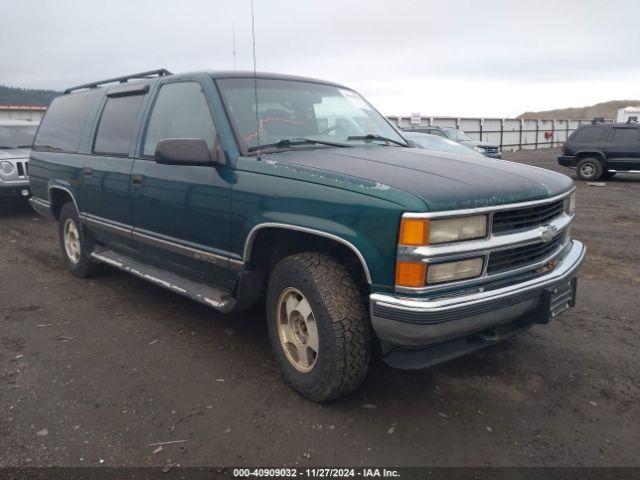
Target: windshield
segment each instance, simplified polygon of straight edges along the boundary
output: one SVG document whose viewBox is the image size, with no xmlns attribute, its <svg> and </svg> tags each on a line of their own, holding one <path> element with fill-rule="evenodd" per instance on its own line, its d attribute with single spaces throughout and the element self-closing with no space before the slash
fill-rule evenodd
<svg viewBox="0 0 640 480">
<path fill-rule="evenodd" d="M 6 126 L 0 126 L 0 147 L 8 148 L 25 147 L 31 147 L 33 140 L 38 126 L 24 125 L 12 125 Z"/>
<path fill-rule="evenodd" d="M 420 148 L 430 150 L 455 153 L 464 155 L 477 156 L 483 156 L 471 148 L 470 148 L 447 138 L 429 134 L 413 132 L 405 132 L 405 138 L 412 140 Z"/>
<path fill-rule="evenodd" d="M 463 131 L 455 128 L 449 127 L 444 127 L 446 128 L 442 128 L 446 131 L 448 137 L 453 140 L 458 141 L 472 141 L 472 138 Z"/>
<path fill-rule="evenodd" d="M 370 135 L 387 138 L 392 142 L 406 143 L 393 127 L 358 94 L 354 91 L 330 85 L 302 81 L 262 79 L 257 79 L 257 93 L 254 89 L 254 78 L 242 78 L 240 79 L 220 79 L 218 83 L 233 123 L 242 143 L 242 147 L 245 152 L 258 145 L 274 144 L 283 139 L 309 139 L 348 145 L 385 141 L 379 138 L 350 138 Z M 306 143 L 302 148 L 328 148 L 324 144 Z M 256 116 L 256 96 L 258 107 Z"/>
</svg>

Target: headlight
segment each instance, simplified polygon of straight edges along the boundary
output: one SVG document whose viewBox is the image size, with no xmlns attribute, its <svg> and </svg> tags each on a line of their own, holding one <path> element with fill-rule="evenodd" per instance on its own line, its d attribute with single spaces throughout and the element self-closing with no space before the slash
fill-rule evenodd
<svg viewBox="0 0 640 480">
<path fill-rule="evenodd" d="M 15 166 L 10 162 L 6 161 L 2 161 L 1 163 L 0 161 L 0 174 L 4 176 L 8 176 L 14 173 L 15 169 Z"/>
<path fill-rule="evenodd" d="M 472 216 L 438 220 L 403 218 L 401 223 L 399 243 L 402 245 L 415 246 L 422 246 L 432 244 L 436 244 L 475 239 L 485 237 L 487 233 L 487 215 L 476 215 Z"/>
<path fill-rule="evenodd" d="M 478 277 L 482 274 L 483 262 L 483 257 L 477 257 L 479 258 L 467 259 L 459 261 L 428 265 L 426 280 L 427 284 L 431 284 L 461 280 Z"/>
<path fill-rule="evenodd" d="M 573 192 L 565 201 L 566 208 L 566 212 L 569 214 L 573 214 L 575 212 L 576 196 L 576 192 Z"/>
<path fill-rule="evenodd" d="M 481 147 L 474 147 L 474 150 L 480 153 L 485 153 L 486 151 L 486 149 Z"/>
</svg>

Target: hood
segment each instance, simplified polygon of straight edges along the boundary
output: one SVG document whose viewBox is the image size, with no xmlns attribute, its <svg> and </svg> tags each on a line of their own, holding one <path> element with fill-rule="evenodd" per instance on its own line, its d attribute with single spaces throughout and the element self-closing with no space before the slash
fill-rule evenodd
<svg viewBox="0 0 640 480">
<path fill-rule="evenodd" d="M 567 176 L 540 168 L 484 157 L 448 154 L 419 149 L 385 146 L 361 146 L 348 148 L 322 148 L 310 150 L 292 150 L 284 152 L 264 154 L 263 159 L 268 161 L 327 171 L 352 177 L 363 179 L 410 193 L 422 199 L 431 211 L 473 208 L 543 199 L 567 192 L 573 187 L 573 181 Z"/>
<path fill-rule="evenodd" d="M 0 161 L 12 159 L 28 159 L 30 154 L 30 149 L 26 148 L 11 148 L 7 149 L 3 148 L 0 148 Z"/>
</svg>

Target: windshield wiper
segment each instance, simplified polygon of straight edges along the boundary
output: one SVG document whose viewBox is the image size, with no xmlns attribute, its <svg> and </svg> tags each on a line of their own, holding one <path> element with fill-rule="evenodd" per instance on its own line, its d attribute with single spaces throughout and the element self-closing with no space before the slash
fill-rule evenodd
<svg viewBox="0 0 640 480">
<path fill-rule="evenodd" d="M 251 152 L 263 149 L 272 148 L 284 148 L 302 145 L 314 144 L 318 144 L 331 146 L 338 147 L 350 147 L 352 146 L 340 143 L 304 138 L 290 138 L 292 139 L 283 138 L 277 142 L 273 143 L 249 147 L 247 151 Z"/>
<path fill-rule="evenodd" d="M 384 141 L 388 143 L 390 142 L 404 147 L 408 147 L 407 144 L 400 141 L 379 135 L 374 134 L 370 134 L 357 136 L 351 136 L 347 137 L 347 141 L 356 140 L 375 140 Z"/>
</svg>

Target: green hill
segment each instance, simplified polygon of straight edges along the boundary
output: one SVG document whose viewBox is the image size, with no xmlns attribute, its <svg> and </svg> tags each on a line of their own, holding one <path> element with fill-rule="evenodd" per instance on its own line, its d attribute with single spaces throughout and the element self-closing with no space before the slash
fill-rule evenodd
<svg viewBox="0 0 640 480">
<path fill-rule="evenodd" d="M 529 119 L 573 119 L 577 120 L 584 119 L 591 119 L 595 117 L 602 117 L 606 119 L 615 119 L 617 115 L 617 111 L 621 108 L 632 106 L 640 105 L 640 100 L 614 100 L 596 104 L 591 106 L 566 108 L 535 112 L 525 112 L 516 118 Z"/>
<path fill-rule="evenodd" d="M 0 105 L 17 105 L 40 106 L 48 106 L 53 99 L 62 93 L 52 90 L 28 89 L 0 85 Z"/>
</svg>

